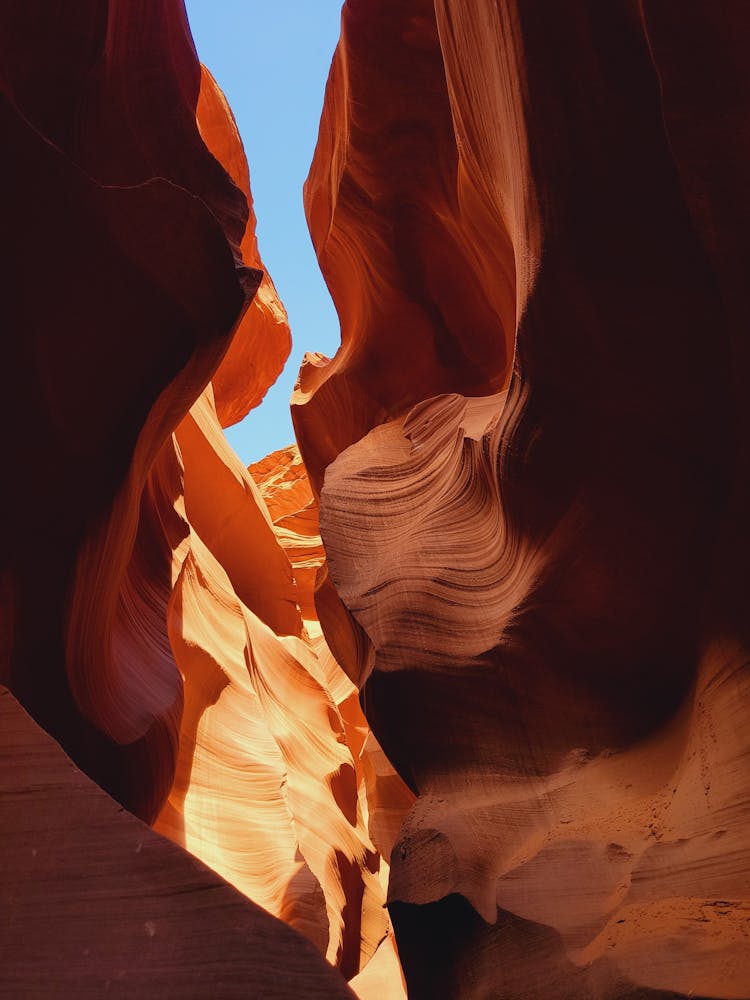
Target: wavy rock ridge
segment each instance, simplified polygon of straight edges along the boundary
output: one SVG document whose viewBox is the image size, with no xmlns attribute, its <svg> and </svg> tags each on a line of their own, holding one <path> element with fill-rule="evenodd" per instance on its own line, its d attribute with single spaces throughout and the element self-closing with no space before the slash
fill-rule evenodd
<svg viewBox="0 0 750 1000">
<path fill-rule="evenodd" d="M 226 989 L 233 974 L 256 967 L 256 985 L 266 996 L 298 996 L 307 977 L 310 995 L 348 995 L 347 978 L 364 997 L 386 984 L 393 997 L 404 991 L 384 901 L 387 866 L 369 836 L 370 809 L 393 838 L 411 798 L 388 769 L 370 792 L 362 761 L 367 730 L 351 684 L 301 616 L 312 608 L 312 576 L 290 562 L 256 484 L 226 443 L 221 427 L 240 419 L 262 399 L 290 351 L 287 317 L 259 257 L 245 155 L 231 112 L 213 78 L 197 62 L 181 2 L 134 6 L 114 1 L 80 5 L 51 36 L 48 4 L 11 4 L 0 17 L 3 43 L 3 116 L 10 147 L 8 229 L 17 250 L 6 290 L 12 323 L 8 362 L 19 375 L 5 399 L 7 450 L 14 469 L 28 468 L 15 414 L 31 399 L 30 433 L 53 446 L 44 476 L 57 485 L 58 501 L 52 518 L 36 471 L 6 497 L 1 676 L 32 715 L 106 792 L 180 846 L 172 849 L 153 833 L 148 841 L 169 872 L 162 901 L 153 868 L 143 869 L 120 842 L 127 826 L 81 822 L 74 849 L 102 856 L 106 884 L 88 909 L 78 937 L 59 930 L 77 907 L 83 861 L 21 865 L 23 890 L 12 875 L 3 881 L 3 902 L 15 930 L 3 931 L 1 992 L 55 994 L 110 989 L 123 996 L 158 987 L 184 996 L 208 975 L 206 989 Z M 70 817 L 49 818 L 61 793 L 116 814 L 115 804 L 64 777 L 63 758 L 8 699 L 9 755 L 29 753 L 32 764 L 4 790 L 5 805 L 26 794 L 23 818 L 3 806 L 3 827 L 14 850 L 47 823 L 69 840 Z M 147 934 L 150 950 L 142 955 L 137 933 L 117 945 L 118 921 L 111 918 L 118 868 L 139 913 L 153 906 L 159 930 L 193 883 L 184 875 L 194 864 L 182 847 L 215 870 L 215 904 L 202 912 L 219 928 L 233 920 L 231 942 L 212 955 L 199 914 L 188 907 L 179 920 L 184 967 L 168 987 L 170 938 Z M 68 240 L 51 279 L 56 324 L 39 314 L 36 283 L 37 233 L 51 226 Z M 58 899 L 47 938 L 30 948 L 17 943 L 33 931 L 41 900 L 51 891 Z M 246 932 L 268 941 L 231 967 Z M 339 972 L 327 972 L 295 932 L 306 936 Z M 55 775 L 46 786 L 33 783 L 48 756 Z M 220 876 L 266 910 L 266 914 L 223 884 Z"/>
<path fill-rule="evenodd" d="M 159 836 L 127 812 L 78 771 L 51 738 L 35 725 L 5 688 L 0 688 L 0 767 L 4 810 L 13 810 L 13 828 L 3 830 L 3 863 L 0 873 L 0 895 L 5 913 L 11 916 L 0 935 L 1 989 L 5 996 L 143 996 L 157 989 L 173 997 L 247 996 L 248 990 L 270 996 L 354 997 L 341 978 L 305 940 L 243 896 L 192 856 Z"/>
<path fill-rule="evenodd" d="M 4 135 L 6 370 L 0 425 L 10 487 L 2 492 L 0 567 L 0 682 L 0 749 L 1 906 L 0 992 L 6 995 L 215 995 L 409 997 L 608 1000 L 750 997 L 750 811 L 747 568 L 750 491 L 746 259 L 750 101 L 747 5 L 637 0 L 538 5 L 519 0 L 346 0 L 305 200 L 313 241 L 342 323 L 337 357 L 307 356 L 292 403 L 298 444 L 246 470 L 221 432 L 259 403 L 289 354 L 288 320 L 258 253 L 247 163 L 228 103 L 196 56 L 181 0 L 83 0 L 75 6 L 12 0 L 0 11 L 0 113 Z"/>
<path fill-rule="evenodd" d="M 418 796 L 393 851 L 389 898 L 410 997 L 748 997 L 750 993 L 750 867 L 748 746 L 748 614 L 741 567 L 748 549 L 748 410 L 741 372 L 747 372 L 747 296 L 736 251 L 748 221 L 748 200 L 736 166 L 749 163 L 750 78 L 740 53 L 750 34 L 746 7 L 697 3 L 684 12 L 656 2 L 545 6 L 494 0 L 350 3 L 346 4 L 305 201 L 313 239 L 342 323 L 342 347 L 332 361 L 312 355 L 303 366 L 293 408 L 301 450 L 320 498 L 320 525 L 329 563 L 316 596 L 326 639 L 360 691 L 368 721 L 399 772 Z M 700 78 L 689 62 L 699 52 Z"/>
</svg>

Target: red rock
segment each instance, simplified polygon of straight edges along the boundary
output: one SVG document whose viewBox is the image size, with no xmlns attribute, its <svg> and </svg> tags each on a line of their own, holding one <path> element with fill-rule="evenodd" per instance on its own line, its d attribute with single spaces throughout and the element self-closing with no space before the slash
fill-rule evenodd
<svg viewBox="0 0 750 1000">
<path fill-rule="evenodd" d="M 59 746 L 32 721 L 5 688 L 0 688 L 0 779 L 3 797 L 0 896 L 4 917 L 0 941 L 0 993 L 13 997 L 142 996 L 160 992 L 171 997 L 193 997 L 197 995 L 246 996 L 249 990 L 265 997 L 353 997 L 343 980 L 302 937 L 239 893 L 193 856 L 158 835 L 119 806 L 72 765 Z"/>
<path fill-rule="evenodd" d="M 292 564 L 297 588 L 296 596 L 303 616 L 308 623 L 318 620 L 314 602 L 315 578 L 324 561 L 324 553 L 319 531 L 317 504 L 314 500 L 307 475 L 296 445 L 273 453 L 250 467 L 249 471 L 257 484 L 274 524 L 275 536 Z"/>
<path fill-rule="evenodd" d="M 485 193 L 470 189 L 457 148 L 432 2 L 420 0 L 407 6 L 392 1 L 380 4 L 345 4 L 342 14 L 342 39 L 333 61 L 316 152 L 305 188 L 305 206 L 320 265 L 341 319 L 342 345 L 332 362 L 318 354 L 305 359 L 292 407 L 297 438 L 315 489 L 320 490 L 324 468 L 336 455 L 389 416 L 401 415 L 418 400 L 450 390 L 476 396 L 506 387 L 513 353 L 516 294 L 512 250 L 505 222 Z"/>
<path fill-rule="evenodd" d="M 162 446 L 225 353 L 233 329 L 262 277 L 239 262 L 239 243 L 248 217 L 245 199 L 205 147 L 194 119 L 201 75 L 180 2 L 134 6 L 84 3 L 52 20 L 47 3 L 9 3 L 0 15 L 0 111 L 8 155 L 2 168 L 6 243 L 13 248 L 2 271 L 7 334 L 4 344 L 6 371 L 14 373 L 2 401 L 3 449 L 17 486 L 3 493 L 3 574 L 13 615 L 1 673 L 26 707 L 99 783 L 146 819 L 154 815 L 171 782 L 180 677 L 170 658 L 162 614 L 170 595 L 170 544 L 151 547 L 149 513 L 138 526 L 148 477 Z M 156 486 L 158 505 L 169 522 L 172 484 L 168 473 L 164 496 Z M 138 670 L 153 673 L 153 686 L 138 685 Z M 147 594 L 143 589 L 142 567 L 150 580 Z"/>
<path fill-rule="evenodd" d="M 180 2 L 141 8 L 114 2 L 80 7 L 50 35 L 48 6 L 12 4 L 0 18 L 3 35 L 3 117 L 9 149 L 6 220 L 16 253 L 4 274 L 11 325 L 7 360 L 18 375 L 5 398 L 4 443 L 20 489 L 4 496 L 7 539 L 0 578 L 4 601 L 0 675 L 81 768 L 126 807 L 205 860 L 234 885 L 300 930 L 349 978 L 359 974 L 389 933 L 380 861 L 368 835 L 366 798 L 336 702 L 300 613 L 294 574 L 259 491 L 223 437 L 209 378 L 216 373 L 223 420 L 233 421 L 261 398 L 288 352 L 288 328 L 269 278 L 257 308 L 245 313 L 261 279 L 244 155 L 226 102 L 208 73 L 202 79 Z M 251 951 L 263 995 L 299 995 L 305 948 L 287 964 L 282 954 L 299 940 L 264 916 L 271 929 L 267 957 Z M 85 911 L 93 922 L 104 910 L 99 896 L 80 900 L 79 869 L 59 859 L 59 909 L 44 949 L 20 953 L 48 961 L 63 912 Z M 49 309 L 39 309 L 39 237 L 46 232 L 65 239 L 45 284 Z M 205 951 L 190 923 L 183 946 L 195 948 L 195 959 L 176 980 L 175 993 L 195 987 L 190 975 Z M 130 993 L 165 989 L 165 970 L 145 965 Z M 29 442 L 44 443 L 49 459 L 22 477 Z M 174 909 L 182 875 L 179 866 L 160 913 Z M 35 922 L 42 897 L 36 889 L 27 899 L 23 920 Z M 81 845 L 97 842 L 84 810 L 80 817 Z M 75 989 L 83 972 L 73 961 L 66 990 Z M 44 823 L 45 802 L 33 799 L 33 822 Z M 133 888 L 137 913 L 149 900 L 141 885 Z M 0 937 L 4 954 L 16 947 L 7 927 Z M 24 963 L 11 966 L 19 984 L 31 973 Z M 309 985 L 316 990 L 321 964 L 311 964 Z M 268 961 L 276 968 L 276 983 L 266 991 Z M 18 434 L 20 409 L 29 413 L 28 425 Z M 248 351 L 256 368 L 246 379 Z"/>
<path fill-rule="evenodd" d="M 396 836 L 413 801 L 413 795 L 396 773 L 371 732 L 361 709 L 356 688 L 333 656 L 322 634 L 315 606 L 316 573 L 325 572 L 324 554 L 318 526 L 318 507 L 296 445 L 271 454 L 250 468 L 274 522 L 277 538 L 293 565 L 299 603 L 304 619 L 305 635 L 316 654 L 316 675 L 334 701 L 342 722 L 345 738 L 352 755 L 360 805 L 366 818 L 368 834 L 381 857 L 379 874 L 383 886 L 387 887 L 391 853 Z M 390 926 L 388 936 L 380 944 L 374 956 L 351 983 L 360 997 L 375 996 L 385 988 L 393 998 L 406 995 Z"/>
<path fill-rule="evenodd" d="M 278 377 L 291 350 L 291 339 L 286 312 L 259 254 L 256 233 L 256 221 L 250 189 L 248 168 L 241 140 L 229 105 L 213 77 L 205 67 L 201 67 L 201 85 L 196 114 L 201 136 L 208 147 L 246 197 L 249 214 L 240 246 L 243 262 L 250 267 L 264 272 L 256 293 L 236 332 L 226 355 L 212 379 L 217 412 L 223 427 L 239 422 L 254 407 L 260 403 L 267 389 Z"/>
<path fill-rule="evenodd" d="M 303 628 L 290 566 L 258 488 L 225 441 L 208 388 L 174 433 L 184 467 L 184 504 L 190 530 L 167 614 L 170 645 L 183 681 L 185 705 L 179 732 L 176 777 L 155 828 L 188 848 L 246 894 L 302 932 L 349 978 L 362 970 L 388 932 L 383 886 L 377 876 L 381 864 L 368 835 L 365 791 L 358 788 L 355 759 L 360 744 L 352 747 L 317 647 Z"/>
<path fill-rule="evenodd" d="M 245 470 L 220 431 L 259 402 L 289 353 L 287 319 L 258 253 L 245 154 L 224 96 L 196 58 L 181 2 L 85 2 L 65 12 L 28 0 L 0 12 L 0 94 L 7 259 L 1 271 L 8 327 L 0 423 L 8 483 L 0 512 L 0 680 L 102 790 L 83 778 L 7 694 L 1 695 L 5 841 L 0 962 L 11 993 L 192 993 L 204 973 L 211 993 L 224 988 L 229 962 L 264 995 L 349 995 L 343 981 L 294 931 L 300 931 L 365 996 L 403 997 L 402 960 L 410 997 L 609 1000 L 749 996 L 750 844 L 748 830 L 748 461 L 746 233 L 750 105 L 745 4 L 697 2 L 679 10 L 653 0 L 537 6 L 520 0 L 348 0 L 305 198 L 314 244 L 342 322 L 342 346 L 333 359 L 308 354 L 292 404 L 299 444 Z M 115 805 L 113 799 L 175 841 L 170 845 Z M 45 827 L 44 854 L 30 841 Z"/>
<path fill-rule="evenodd" d="M 367 718 L 383 748 L 418 796 L 393 851 L 389 899 L 410 995 L 519 998 L 688 996 L 740 998 L 750 994 L 746 925 L 750 897 L 746 739 L 748 619 L 740 566 L 747 554 L 747 402 L 747 294 L 737 269 L 749 206 L 737 170 L 747 168 L 750 81 L 740 53 L 750 27 L 744 6 L 697 4 L 683 17 L 659 3 L 535 9 L 527 3 L 347 3 L 306 199 L 313 240 L 342 321 L 342 347 L 332 362 L 312 356 L 302 370 L 293 409 L 301 450 L 321 499 L 320 524 L 329 562 L 316 596 L 327 642 L 360 690 Z M 507 401 L 490 399 L 509 379 Z"/>
</svg>

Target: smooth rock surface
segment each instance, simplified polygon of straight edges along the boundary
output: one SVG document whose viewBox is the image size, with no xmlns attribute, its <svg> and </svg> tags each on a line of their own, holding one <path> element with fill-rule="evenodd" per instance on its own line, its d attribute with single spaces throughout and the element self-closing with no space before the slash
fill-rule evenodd
<svg viewBox="0 0 750 1000">
<path fill-rule="evenodd" d="M 313 240 L 342 322 L 342 347 L 332 360 L 309 356 L 292 403 L 300 446 L 320 501 L 320 525 L 328 559 L 315 596 L 327 642 L 357 686 L 373 734 L 418 797 L 393 849 L 389 900 L 411 996 L 559 999 L 702 995 L 740 1000 L 750 995 L 750 867 L 748 745 L 750 618 L 741 564 L 748 554 L 748 529 L 747 289 L 737 272 L 750 213 L 738 166 L 749 167 L 750 77 L 739 52 L 750 36 L 747 6 L 695 3 L 685 13 L 665 3 L 538 5 L 522 2 L 440 0 L 407 4 L 347 2 L 305 199 Z"/>
<path fill-rule="evenodd" d="M 0 995 L 7 997 L 144 997 L 236 997 L 259 996 L 288 1000 L 301 996 L 352 998 L 346 983 L 301 936 L 243 896 L 194 857 L 152 831 L 106 795 L 73 765 L 57 744 L 34 723 L 5 688 L 0 688 L 0 904 L 3 916 L 0 928 Z"/>
</svg>

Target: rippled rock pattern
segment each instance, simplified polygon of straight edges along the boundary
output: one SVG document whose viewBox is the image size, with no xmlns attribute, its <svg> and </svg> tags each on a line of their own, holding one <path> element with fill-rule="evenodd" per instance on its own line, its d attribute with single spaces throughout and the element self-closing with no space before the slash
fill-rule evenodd
<svg viewBox="0 0 750 1000">
<path fill-rule="evenodd" d="M 259 255 L 246 158 L 227 100 L 195 54 L 182 0 L 9 0 L 0 10 L 0 111 L 3 140 L 5 370 L 0 424 L 6 475 L 0 522 L 0 993 L 5 996 L 261 995 L 476 1000 L 746 1000 L 750 995 L 749 460 L 747 254 L 750 131 L 749 12 L 746 3 L 570 0 L 346 0 L 305 200 L 313 241 L 341 320 L 342 346 L 333 359 L 308 354 L 291 404 L 298 442 L 246 470 L 221 431 L 258 405 L 290 353 L 288 318 Z"/>
<path fill-rule="evenodd" d="M 152 868 L 132 864 L 114 825 L 95 822 L 86 806 L 92 786 L 55 778 L 48 790 L 34 747 L 52 742 L 34 729 L 2 749 L 11 769 L 15 753 L 30 757 L 27 769 L 3 786 L 2 833 L 15 850 L 30 833 L 73 838 L 71 816 L 51 817 L 55 802 L 68 793 L 79 820 L 70 866 L 60 852 L 43 869 L 4 857 L 1 993 L 11 996 L 112 991 L 127 997 L 158 989 L 178 996 L 215 988 L 267 996 L 350 995 L 344 979 L 353 979 L 362 997 L 373 983 L 397 996 L 404 991 L 384 901 L 388 869 L 370 835 L 369 793 L 375 813 L 391 819 L 389 850 L 412 795 L 376 797 L 363 776 L 364 717 L 349 721 L 339 701 L 358 707 L 356 691 L 303 619 L 314 585 L 285 553 L 263 497 L 221 432 L 259 402 L 290 351 L 287 318 L 258 254 L 245 155 L 230 111 L 212 76 L 198 64 L 181 1 L 127 5 L 114 0 L 68 8 L 40 3 L 9 4 L 0 16 L 2 103 L 6 142 L 6 226 L 12 249 L 3 292 L 10 319 L 6 361 L 14 376 L 5 396 L 4 445 L 16 487 L 5 492 L 0 676 L 27 710 L 101 788 L 101 809 L 117 813 L 106 793 L 179 847 L 150 832 L 148 842 L 166 867 L 162 894 Z M 132 897 L 133 914 L 146 913 L 155 894 L 159 940 L 127 934 L 119 947 L 117 899 Z M 183 848 L 214 868 L 215 906 L 180 906 L 194 864 Z M 49 893 L 57 900 L 43 939 L 18 950 Z M 160 927 L 175 909 L 181 947 L 169 960 Z M 106 861 L 102 884 L 86 883 L 86 852 Z M 339 972 L 327 972 L 296 932 L 305 935 Z M 59 929 L 85 908 L 85 926 L 77 936 Z M 54 264 L 44 267 L 40 241 L 54 234 Z M 238 958 L 245 934 L 256 935 L 244 956 Z M 211 944 L 231 920 L 227 943 Z M 169 986 L 169 962 L 184 963 Z M 400 787 L 391 768 L 383 787 Z M 29 442 L 45 459 L 29 461 Z"/>
<path fill-rule="evenodd" d="M 3 858 L 0 867 L 0 900 L 6 918 L 0 936 L 0 994 L 11 997 L 132 997 L 159 994 L 182 998 L 201 996 L 244 997 L 251 995 L 278 997 L 352 998 L 354 994 L 307 941 L 231 887 L 197 859 L 161 837 L 123 809 L 75 767 L 58 745 L 31 720 L 6 689 L 0 686 L 0 781 L 4 814 L 12 810 L 13 826 L 3 825 Z"/>
<path fill-rule="evenodd" d="M 520 0 L 348 1 L 328 88 L 305 204 L 318 257 L 342 320 L 342 346 L 334 359 L 307 357 L 292 406 L 300 447 L 320 502 L 321 531 L 329 561 L 315 594 L 327 642 L 358 687 L 374 734 L 417 797 L 393 850 L 389 900 L 410 997 L 603 998 L 750 997 L 750 817 L 748 628 L 748 323 L 745 279 L 750 98 L 746 51 L 750 30 L 746 5 L 636 3 L 537 5 Z"/>
</svg>

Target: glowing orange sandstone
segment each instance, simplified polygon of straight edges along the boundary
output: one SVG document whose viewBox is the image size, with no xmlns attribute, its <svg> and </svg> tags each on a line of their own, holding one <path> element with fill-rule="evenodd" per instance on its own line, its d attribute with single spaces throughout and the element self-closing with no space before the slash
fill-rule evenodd
<svg viewBox="0 0 750 1000">
<path fill-rule="evenodd" d="M 226 427 L 239 421 L 254 407 L 260 403 L 267 389 L 279 376 L 291 348 L 291 338 L 286 311 L 264 266 L 259 253 L 247 162 L 233 115 L 224 95 L 209 71 L 201 66 L 201 84 L 196 114 L 200 134 L 207 146 L 245 196 L 249 213 L 239 248 L 243 263 L 264 273 L 259 287 L 233 338 L 227 353 L 212 379 L 217 413 L 222 426 Z"/>
<path fill-rule="evenodd" d="M 750 621 L 747 604 L 750 410 L 746 246 L 749 97 L 746 3 L 533 3 L 505 0 L 348 0 L 305 198 L 314 244 L 342 322 L 342 346 L 333 359 L 308 354 L 292 404 L 299 443 L 245 470 L 221 432 L 260 401 L 290 349 L 286 317 L 258 255 L 245 156 L 227 103 L 209 73 L 200 71 L 181 1 L 79 3 L 51 22 L 49 3 L 10 0 L 0 8 L 0 126 L 3 131 L 5 380 L 0 399 L 0 430 L 9 487 L 0 492 L 0 675 L 37 724 L 0 688 L 4 844 L 0 965 L 13 993 L 69 994 L 122 982 L 145 992 L 226 987 L 228 961 L 268 996 L 350 996 L 340 970 L 362 999 L 404 996 L 418 997 L 614 1000 L 690 996 L 748 998 Z M 49 734 L 107 794 L 74 771 Z"/>
<path fill-rule="evenodd" d="M 284 312 L 259 264 L 244 156 L 227 104 L 208 74 L 201 75 L 180 2 L 167 2 L 135 15 L 133 6 L 112 0 L 96 14 L 82 5 L 52 33 L 38 4 L 10 4 L 0 16 L 0 112 L 11 166 L 5 220 L 14 251 L 6 306 L 12 330 L 8 360 L 16 375 L 3 401 L 6 455 L 21 470 L 30 439 L 48 455 L 4 500 L 8 541 L 0 570 L 4 603 L 0 674 L 28 708 L 108 792 L 308 938 L 348 979 L 360 974 L 383 941 L 392 957 L 380 858 L 370 838 L 364 784 L 358 780 L 361 732 L 352 746 L 330 682 L 336 669 L 305 630 L 294 572 L 256 485 L 224 440 L 215 400 L 227 424 L 258 402 L 282 364 L 290 343 Z M 9 890 L 10 917 L 0 934 L 3 966 L 20 986 L 32 966 L 40 992 L 57 989 L 52 958 L 66 962 L 65 989 L 74 993 L 91 971 L 86 949 L 58 955 L 61 910 L 55 909 L 53 933 L 30 952 L 13 946 L 12 931 L 39 918 L 40 874 L 22 867 L 23 894 Z M 294 933 L 248 908 L 250 928 L 268 936 L 268 957 L 253 952 L 258 982 L 269 983 L 268 961 L 276 967 L 267 995 L 286 996 L 307 965 L 314 990 L 327 978 Z M 113 826 L 89 827 L 85 808 L 78 816 L 87 858 L 111 858 L 131 887 L 137 912 L 151 899 L 137 859 L 122 863 Z M 103 983 L 119 961 L 137 961 L 137 948 L 116 949 L 118 926 L 88 907 Z M 45 871 L 45 886 L 74 913 L 82 913 L 81 874 L 61 861 Z M 205 928 L 188 918 L 180 920 L 186 980 L 206 968 Z M 39 234 L 50 230 L 66 244 L 45 280 L 55 315 L 39 310 Z M 175 863 L 162 913 L 175 905 L 190 862 L 181 849 L 152 838 Z M 242 918 L 242 902 L 217 878 L 217 927 Z M 27 795 L 32 824 L 44 825 L 47 796 Z M 159 955 L 161 919 L 148 919 L 147 939 Z M 26 437 L 10 430 L 22 408 L 29 414 Z M 330 971 L 331 995 L 349 995 L 342 978 Z M 159 961 L 145 970 L 145 982 L 164 983 Z M 225 960 L 238 953 L 232 934 Z M 56 483 L 53 517 L 49 483 Z"/>
<path fill-rule="evenodd" d="M 748 296 L 739 261 L 750 213 L 738 163 L 747 171 L 750 83 L 742 49 L 750 33 L 746 6 L 696 3 L 686 15 L 659 3 L 564 6 L 473 0 L 350 2 L 346 3 L 305 202 L 313 240 L 342 323 L 342 346 L 333 359 L 307 356 L 292 405 L 299 444 L 316 491 L 328 563 L 315 600 L 328 644 L 358 687 L 372 731 L 418 797 L 392 852 L 389 902 L 410 994 L 419 997 L 608 998 L 693 995 L 739 999 L 750 995 L 746 929 L 750 896 L 748 817 L 748 609 L 742 564 L 748 561 Z"/>
</svg>

